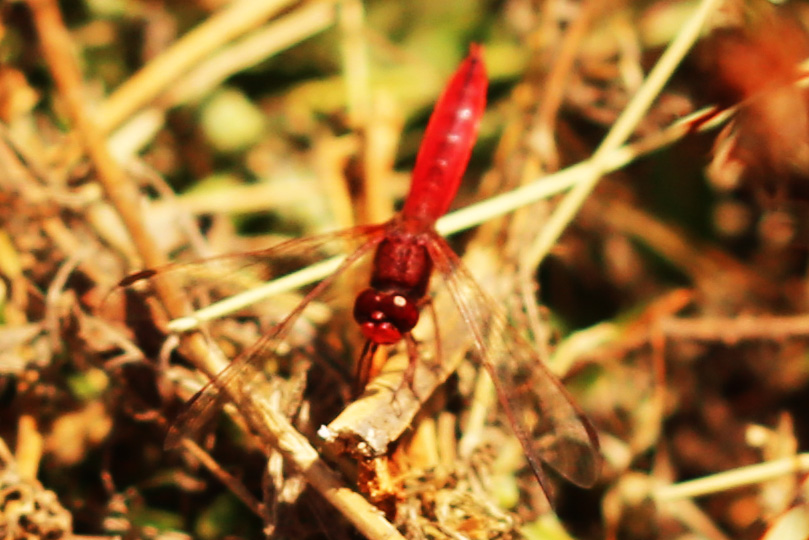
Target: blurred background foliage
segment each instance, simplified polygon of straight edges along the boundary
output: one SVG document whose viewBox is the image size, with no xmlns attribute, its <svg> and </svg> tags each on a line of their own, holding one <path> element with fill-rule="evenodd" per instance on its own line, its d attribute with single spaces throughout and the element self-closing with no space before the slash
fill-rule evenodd
<svg viewBox="0 0 809 540">
<path fill-rule="evenodd" d="M 600 484 L 588 491 L 559 484 L 558 522 L 551 516 L 504 423 L 492 420 L 481 450 L 449 471 L 419 461 L 430 421 L 447 411 L 461 436 L 474 383 L 464 368 L 434 397 L 393 458 L 411 466 L 397 487 L 395 524 L 411 538 L 807 538 L 805 475 L 793 470 L 742 486 L 706 488 L 693 499 L 659 491 L 687 480 L 801 454 L 809 437 L 806 272 L 809 128 L 803 66 L 809 50 L 806 2 L 726 1 L 715 8 L 699 40 L 631 133 L 633 162 L 606 175 L 541 264 L 522 261 L 562 196 L 550 197 L 511 218 L 453 238 L 453 247 L 489 253 L 474 267 L 524 332 L 543 349 L 601 435 L 605 464 Z M 490 82 L 489 103 L 467 175 L 454 207 L 459 208 L 576 165 L 591 155 L 699 4 L 695 1 L 544 0 L 279 2 L 278 12 L 198 58 L 152 96 L 141 86 L 112 108 L 119 90 L 179 42 L 237 3 L 224 0 L 66 0 L 58 3 L 83 77 L 83 98 L 126 174 L 140 189 L 139 207 L 161 250 L 180 259 L 264 247 L 276 241 L 387 219 L 401 203 L 431 107 L 471 42 L 483 43 Z M 0 2 L 0 286 L 0 536 L 7 538 L 117 537 L 152 538 L 354 538 L 359 534 L 288 466 L 267 460 L 236 424 L 226 423 L 202 444 L 256 499 L 259 517 L 186 453 L 162 449 L 167 426 L 193 391 L 177 381 L 197 380 L 150 313 L 112 331 L 114 317 L 97 312 L 108 289 L 143 264 L 98 184 L 42 52 L 28 1 Z M 311 367 L 308 384 L 293 408 L 298 427 L 309 436 L 344 407 L 349 384 L 329 371 L 348 373 L 358 345 L 338 300 L 334 316 L 301 330 L 301 351 L 276 360 L 276 374 L 291 381 Z M 295 295 L 263 314 L 250 313 L 215 333 L 232 357 L 296 304 Z M 661 142 L 660 137 L 679 124 L 679 135 Z M 147 102 L 126 110 L 140 92 Z"/>
</svg>

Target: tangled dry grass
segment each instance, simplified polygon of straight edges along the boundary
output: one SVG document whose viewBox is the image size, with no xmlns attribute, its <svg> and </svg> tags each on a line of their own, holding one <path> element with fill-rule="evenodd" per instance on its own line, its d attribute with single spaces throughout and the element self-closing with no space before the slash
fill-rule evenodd
<svg viewBox="0 0 809 540">
<path fill-rule="evenodd" d="M 2 538 L 366 538 L 785 539 L 809 537 L 806 491 L 809 379 L 806 257 L 809 143 L 805 70 L 809 14 L 804 4 L 704 0 L 700 2 L 411 2 L 204 0 L 186 2 L 8 0 L 0 6 L 0 532 Z M 567 387 L 598 430 L 605 464 L 598 485 L 587 491 L 558 481 L 554 514 L 530 471 L 482 371 L 462 354 L 425 361 L 412 388 L 401 383 L 407 356 L 394 348 L 374 388 L 376 401 L 351 400 L 351 373 L 362 344 L 350 318 L 350 303 L 365 273 L 349 273 L 304 314 L 266 366 L 262 385 L 224 396 L 237 405 L 164 448 L 167 432 L 203 383 L 285 317 L 302 298 L 301 288 L 288 288 L 190 332 L 175 331 L 188 309 L 289 274 L 326 254 L 314 249 L 265 261 L 262 250 L 283 240 L 388 219 L 407 190 L 408 174 L 431 103 L 472 39 L 484 43 L 492 84 L 481 136 L 454 212 L 439 224 L 443 233 L 476 228 L 451 240 L 481 283 Z M 176 281 L 154 280 L 147 287 L 115 287 L 130 272 L 222 253 L 252 251 L 255 255 L 172 269 Z M 463 324 L 437 294 L 434 309 L 449 349 L 464 352 Z M 363 437 L 328 443 L 337 418 Z"/>
</svg>

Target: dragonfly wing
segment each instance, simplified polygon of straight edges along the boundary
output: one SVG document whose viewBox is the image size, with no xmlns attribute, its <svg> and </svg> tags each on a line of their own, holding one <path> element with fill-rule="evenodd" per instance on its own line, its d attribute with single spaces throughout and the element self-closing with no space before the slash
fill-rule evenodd
<svg viewBox="0 0 809 540">
<path fill-rule="evenodd" d="M 334 254 L 351 252 L 382 231 L 383 225 L 368 225 L 307 237 L 288 240 L 264 249 L 227 254 L 186 262 L 171 263 L 133 273 L 121 280 L 114 291 L 128 288 L 137 283 L 149 282 L 167 276 L 183 285 L 196 285 L 242 289 L 254 286 L 259 282 L 270 280 L 296 263 L 304 262 L 309 263 L 319 258 Z"/>
<path fill-rule="evenodd" d="M 348 268 L 372 250 L 382 238 L 384 230 L 380 225 L 351 230 L 349 236 L 345 231 L 311 238 L 292 246 L 281 244 L 275 247 L 256 252 L 214 258 L 243 266 L 253 259 L 272 257 L 282 251 L 286 253 L 307 249 L 312 250 L 336 240 L 356 239 L 359 231 L 362 235 L 363 243 L 341 263 L 335 272 L 318 283 L 286 317 L 271 331 L 239 354 L 226 368 L 195 395 L 170 429 L 166 444 L 170 448 L 177 447 L 185 436 L 193 436 L 206 424 L 226 400 L 234 400 L 238 406 L 240 400 L 248 399 L 256 384 L 263 379 L 260 367 L 274 355 L 278 346 L 283 343 L 294 325 L 307 306 L 325 290 Z M 171 271 L 185 269 L 185 265 L 163 267 Z M 212 259 L 190 263 L 196 266 L 207 265 Z M 149 276 L 144 275 L 138 279 L 147 279 L 160 274 L 156 272 Z"/>
<path fill-rule="evenodd" d="M 472 333 L 480 360 L 492 377 L 499 400 L 524 450 L 530 465 L 546 493 L 550 493 L 540 461 L 544 462 L 574 484 L 584 487 L 591 487 L 598 478 L 601 466 L 598 440 L 594 429 L 557 377 L 553 375 L 529 344 L 517 335 L 491 297 L 483 292 L 468 270 L 443 239 L 433 234 L 427 246 L 435 266 L 440 272 L 461 314 Z"/>
<path fill-rule="evenodd" d="M 226 394 L 217 390 L 217 385 L 213 385 L 213 381 L 209 381 L 202 389 L 193 396 L 170 426 L 164 445 L 165 450 L 172 450 L 180 447 L 183 439 L 188 438 L 195 439 L 197 436 L 212 419 L 215 413 L 223 407 L 226 401 Z M 230 378 L 227 373 L 228 367 L 221 372 L 217 378 Z M 225 384 L 224 380 L 220 382 Z"/>
<path fill-rule="evenodd" d="M 252 392 L 262 378 L 259 366 L 274 354 L 278 346 L 284 341 L 308 302 L 307 301 L 299 306 L 270 332 L 257 341 L 233 360 L 230 364 L 193 396 L 184 409 L 171 425 L 165 443 L 167 450 L 179 447 L 184 437 L 195 438 L 199 433 L 211 420 L 217 411 L 230 399 L 238 403 Z"/>
</svg>

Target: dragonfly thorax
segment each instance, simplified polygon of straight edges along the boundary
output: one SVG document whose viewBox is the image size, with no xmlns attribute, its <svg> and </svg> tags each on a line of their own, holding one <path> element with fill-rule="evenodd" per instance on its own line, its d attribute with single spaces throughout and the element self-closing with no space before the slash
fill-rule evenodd
<svg viewBox="0 0 809 540">
<path fill-rule="evenodd" d="M 354 317 L 365 337 L 376 344 L 387 345 L 396 343 L 415 326 L 419 318 L 419 311 L 416 302 L 397 292 L 384 292 L 369 288 L 358 295 L 354 308 Z"/>
<path fill-rule="evenodd" d="M 370 283 L 370 287 L 378 291 L 394 291 L 408 298 L 417 300 L 425 296 L 428 286 L 433 266 L 430 256 L 419 235 L 408 233 L 404 234 L 395 234 L 383 240 L 377 248 L 374 258 Z"/>
</svg>

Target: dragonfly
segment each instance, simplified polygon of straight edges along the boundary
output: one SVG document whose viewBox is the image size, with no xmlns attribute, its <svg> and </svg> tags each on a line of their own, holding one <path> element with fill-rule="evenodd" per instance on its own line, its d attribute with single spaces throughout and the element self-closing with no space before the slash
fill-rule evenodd
<svg viewBox="0 0 809 540">
<path fill-rule="evenodd" d="M 263 250 L 223 256 L 136 272 L 119 283 L 124 287 L 171 272 L 191 274 L 216 262 L 262 263 L 275 257 L 301 254 L 350 240 L 357 246 L 330 275 L 313 287 L 293 310 L 258 341 L 246 349 L 194 396 L 169 432 L 167 446 L 177 446 L 182 438 L 204 423 L 224 404 L 224 396 L 248 391 L 267 359 L 273 356 L 305 309 L 353 265 L 373 252 L 369 286 L 356 297 L 352 314 L 365 341 L 356 372 L 357 388 L 362 389 L 370 378 L 372 361 L 378 348 L 406 342 L 410 360 L 405 379 L 411 376 L 418 357 L 418 346 L 412 333 L 430 296 L 432 274 L 439 274 L 471 336 L 476 358 L 492 378 L 498 400 L 543 491 L 552 493 L 543 463 L 577 486 L 590 487 L 596 482 L 602 464 L 596 431 L 559 380 L 514 328 L 492 298 L 484 292 L 452 249 L 434 228 L 437 219 L 447 212 L 456 195 L 472 151 L 486 104 L 488 82 L 481 45 L 471 44 L 469 52 L 450 79 L 430 117 L 413 169 L 410 189 L 401 211 L 387 223 L 355 227 L 347 230 L 288 241 Z"/>
</svg>

